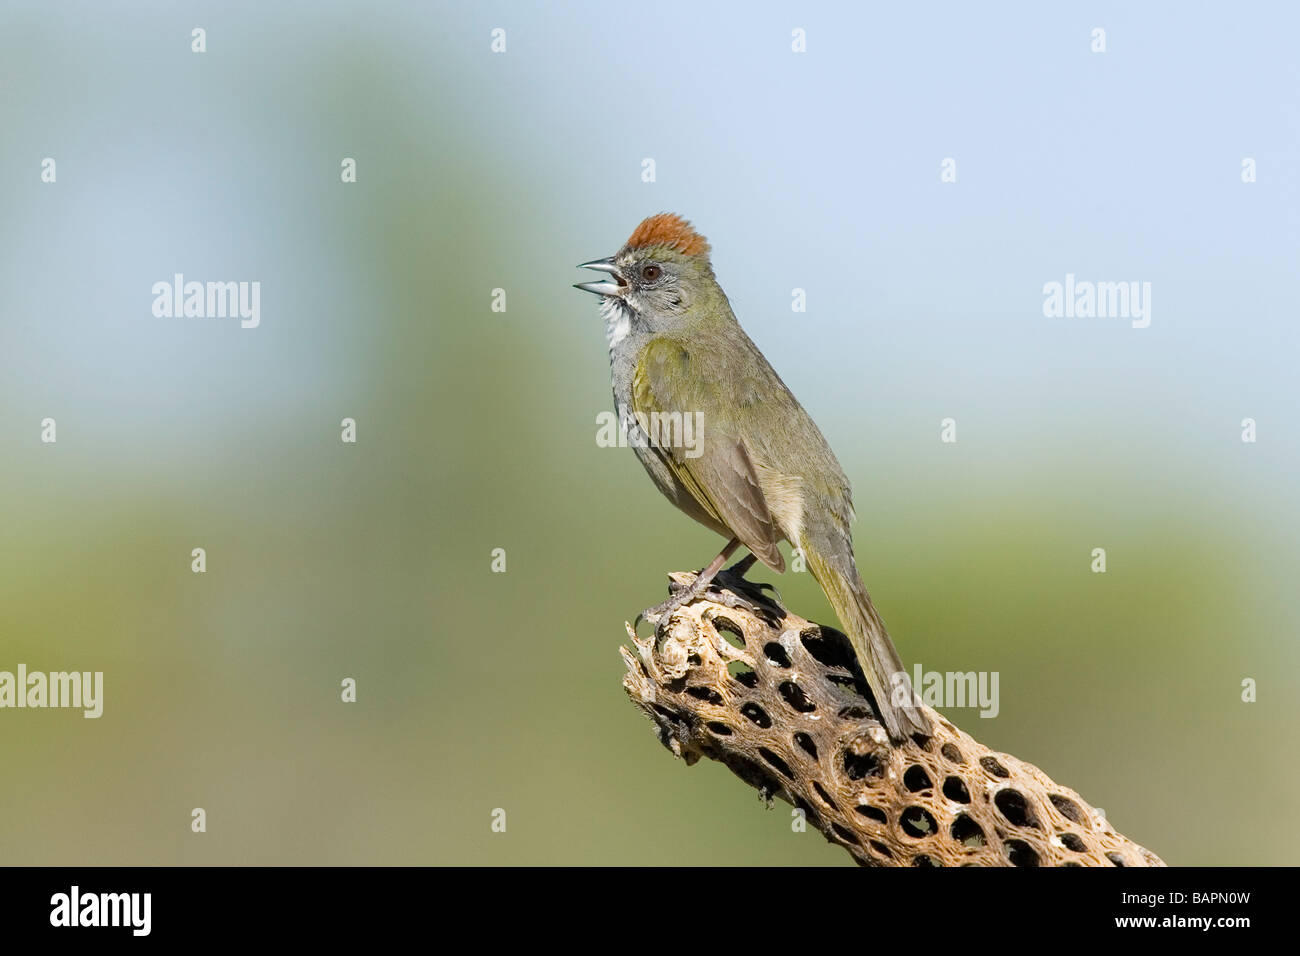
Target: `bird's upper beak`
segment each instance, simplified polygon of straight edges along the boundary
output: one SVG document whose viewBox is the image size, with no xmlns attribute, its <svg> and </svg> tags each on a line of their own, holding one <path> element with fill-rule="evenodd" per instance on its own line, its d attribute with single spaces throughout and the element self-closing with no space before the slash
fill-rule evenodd
<svg viewBox="0 0 1300 956">
<path fill-rule="evenodd" d="M 606 273 L 612 276 L 614 281 L 597 281 L 573 284 L 575 288 L 603 296 L 619 296 L 627 287 L 627 283 L 619 269 L 614 263 L 613 256 L 581 264 L 578 268 L 584 268 Z"/>
</svg>

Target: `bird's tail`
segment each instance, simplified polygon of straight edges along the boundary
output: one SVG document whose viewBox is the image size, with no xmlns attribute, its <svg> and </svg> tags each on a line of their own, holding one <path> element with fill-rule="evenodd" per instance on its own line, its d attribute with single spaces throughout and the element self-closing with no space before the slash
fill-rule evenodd
<svg viewBox="0 0 1300 956">
<path fill-rule="evenodd" d="M 876 703 L 879 715 L 891 739 L 897 744 L 913 733 L 930 736 L 933 732 L 930 720 L 916 701 L 905 669 L 861 578 L 848 545 L 843 549 L 827 549 L 829 554 L 806 542 L 800 544 L 811 570 L 829 600 L 846 632 Z"/>
</svg>

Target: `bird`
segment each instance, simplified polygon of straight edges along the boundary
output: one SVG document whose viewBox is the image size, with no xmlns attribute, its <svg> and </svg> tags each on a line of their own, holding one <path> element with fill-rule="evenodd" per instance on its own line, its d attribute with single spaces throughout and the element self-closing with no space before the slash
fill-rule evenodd
<svg viewBox="0 0 1300 956">
<path fill-rule="evenodd" d="M 704 594 L 727 560 L 741 545 L 751 553 L 734 568 L 743 574 L 756 559 L 779 574 L 786 570 L 780 542 L 799 549 L 844 627 L 889 739 L 897 746 L 910 735 L 932 736 L 932 722 L 919 706 L 904 667 L 857 568 L 851 530 L 855 518 L 850 483 L 821 431 L 740 325 L 712 269 L 710 244 L 686 219 L 670 212 L 644 218 L 616 254 L 578 266 L 606 274 L 603 280 L 575 283 L 575 288 L 597 295 L 605 324 L 616 413 L 628 431 L 628 442 L 659 491 L 680 510 L 728 542 L 692 583 L 641 616 L 663 622 L 677 609 Z"/>
</svg>

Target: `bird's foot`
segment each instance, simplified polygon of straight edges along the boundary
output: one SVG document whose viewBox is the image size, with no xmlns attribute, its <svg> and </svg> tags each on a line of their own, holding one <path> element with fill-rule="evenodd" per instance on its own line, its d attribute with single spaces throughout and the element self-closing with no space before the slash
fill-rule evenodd
<svg viewBox="0 0 1300 956">
<path fill-rule="evenodd" d="M 654 621 L 656 640 L 662 640 L 668 622 L 674 612 L 708 593 L 710 599 L 731 608 L 745 609 L 761 617 L 779 620 L 785 616 L 779 591 L 769 583 L 748 581 L 744 576 L 756 561 L 756 556 L 750 555 L 723 570 L 710 574 L 714 565 L 700 571 L 689 585 L 671 580 L 669 600 L 643 610 L 633 623 L 634 630 L 642 620 Z M 777 596 L 775 600 L 766 593 L 768 590 Z"/>
<path fill-rule="evenodd" d="M 776 606 L 772 600 L 764 595 L 738 589 L 730 585 L 726 590 L 718 589 L 711 589 L 708 595 L 709 600 L 729 608 L 745 610 L 762 618 L 771 617 L 775 612 Z M 745 582 L 752 585 L 754 582 Z"/>
<path fill-rule="evenodd" d="M 633 624 L 633 630 L 644 620 L 655 624 L 655 634 L 657 641 L 663 638 L 665 628 L 673 613 L 682 607 L 696 600 L 708 590 L 712 582 L 712 578 L 705 578 L 701 572 L 690 585 L 670 582 L 671 598 L 661 603 L 645 609 L 639 613 Z"/>
<path fill-rule="evenodd" d="M 751 581 L 741 576 L 732 575 L 728 570 L 718 576 L 718 583 L 724 583 L 731 589 L 742 592 L 758 601 L 763 603 L 782 604 L 783 600 L 781 593 L 775 585 L 767 582 Z"/>
<path fill-rule="evenodd" d="M 778 589 L 770 583 L 751 581 L 743 577 L 756 559 L 751 555 L 718 574 L 713 586 L 718 602 L 730 607 L 741 607 L 763 616 L 776 615 L 778 619 L 784 616 L 782 605 L 783 600 Z M 725 586 L 726 590 L 722 590 L 720 586 Z"/>
</svg>

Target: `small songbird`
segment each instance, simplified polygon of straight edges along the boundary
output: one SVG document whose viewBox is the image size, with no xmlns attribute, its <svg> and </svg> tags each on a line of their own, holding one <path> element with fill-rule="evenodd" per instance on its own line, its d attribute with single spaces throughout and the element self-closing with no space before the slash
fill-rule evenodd
<svg viewBox="0 0 1300 956">
<path fill-rule="evenodd" d="M 728 558 L 741 545 L 779 574 L 786 566 L 778 545 L 783 539 L 800 549 L 847 632 L 888 734 L 896 744 L 912 733 L 931 735 L 930 721 L 916 704 L 908 677 L 856 568 L 850 526 L 854 516 L 849 482 L 819 429 L 740 326 L 711 268 L 709 243 L 678 215 L 660 214 L 644 219 L 616 255 L 580 266 L 608 274 L 609 279 L 575 284 L 580 289 L 601 296 L 600 310 L 606 323 L 616 412 L 629 430 L 629 443 L 661 492 L 681 510 L 729 541 L 689 587 L 643 615 L 665 621 L 672 611 L 702 595 Z"/>
</svg>

